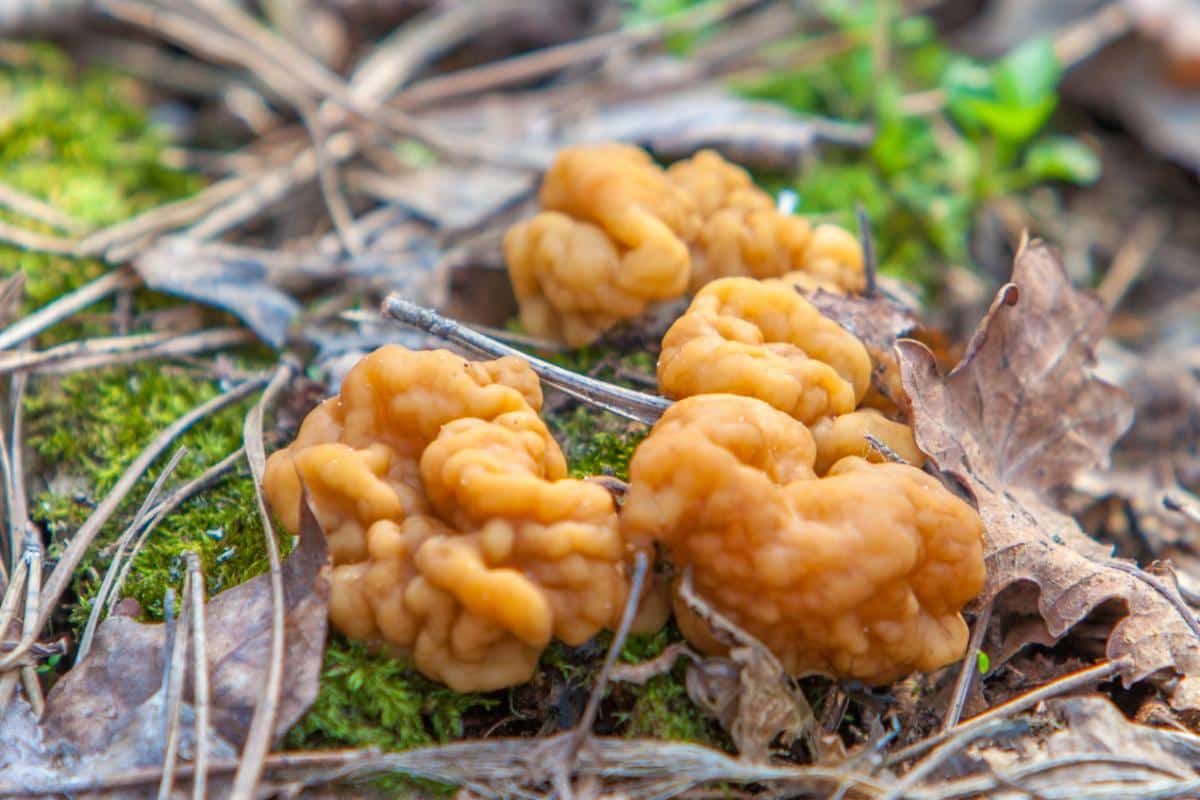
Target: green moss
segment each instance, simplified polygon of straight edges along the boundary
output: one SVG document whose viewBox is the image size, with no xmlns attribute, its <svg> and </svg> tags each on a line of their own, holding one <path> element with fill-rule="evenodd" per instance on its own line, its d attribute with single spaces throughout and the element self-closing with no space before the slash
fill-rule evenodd
<svg viewBox="0 0 1200 800">
<path fill-rule="evenodd" d="M 52 558 L 117 481 L 126 467 L 161 430 L 198 404 L 220 393 L 216 384 L 161 365 L 147 364 L 76 373 L 59 380 L 37 380 L 26 404 L 30 440 L 39 477 L 32 513 L 49 537 Z M 166 518 L 151 535 L 133 567 L 122 592 L 137 599 L 151 616 L 160 614 L 163 594 L 168 585 L 180 585 L 181 554 L 189 549 L 200 554 L 210 594 L 236 584 L 266 569 L 261 528 L 255 508 L 252 484 L 246 476 L 233 475 Z M 188 448 L 169 487 L 194 476 L 239 447 L 248 401 L 202 420 L 173 445 Z M 81 625 L 110 558 L 102 552 L 129 521 L 169 457 L 165 453 L 137 485 L 79 567 L 75 584 L 77 598 L 69 613 L 71 624 Z"/>
</svg>

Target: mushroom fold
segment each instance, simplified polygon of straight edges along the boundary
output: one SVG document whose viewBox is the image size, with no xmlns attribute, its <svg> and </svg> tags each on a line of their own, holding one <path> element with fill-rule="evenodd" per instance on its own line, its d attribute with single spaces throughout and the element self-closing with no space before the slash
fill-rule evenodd
<svg viewBox="0 0 1200 800">
<path fill-rule="evenodd" d="M 777 211 L 769 195 L 754 185 L 749 173 L 708 150 L 663 170 L 644 151 L 628 145 L 606 144 L 566 148 L 560 152 L 545 177 L 539 197 L 543 212 L 510 228 L 504 240 L 505 257 L 524 326 L 531 333 L 561 340 L 572 346 L 588 344 L 619 321 L 641 314 L 650 303 L 676 298 L 722 276 L 789 277 L 795 281 L 836 291 L 861 289 L 865 281 L 861 244 L 847 232 L 830 224 L 813 227 L 804 219 Z"/>
<path fill-rule="evenodd" d="M 817 447 L 806 425 L 755 398 L 718 394 L 689 397 L 669 409 L 636 451 L 630 465 L 630 485 L 621 514 L 625 539 L 641 547 L 659 541 L 679 569 L 691 569 L 696 592 L 719 611 L 765 643 L 793 675 L 821 674 L 883 685 L 916 670 L 933 670 L 963 657 L 969 633 L 959 611 L 983 587 L 982 523 L 977 513 L 933 478 L 909 465 L 870 462 L 855 456 L 840 459 L 819 479 L 814 469 Z M 702 621 L 677 602 L 677 619 L 687 639 L 710 653 L 721 647 Z"/>
<path fill-rule="evenodd" d="M 329 615 L 335 627 L 352 638 L 381 642 L 411 657 L 418 670 L 458 691 L 486 691 L 522 683 L 531 677 L 539 656 L 553 636 L 575 646 L 618 621 L 628 593 L 623 547 L 613 496 L 598 484 L 568 479 L 565 458 L 538 415 L 543 395 L 529 365 L 515 357 L 475 363 L 444 350 L 415 352 L 391 344 L 367 356 L 348 373 L 339 395 L 322 402 L 305 420 L 294 443 L 269 458 L 263 486 L 283 525 L 296 531 L 302 485 L 327 536 L 334 564 Z"/>
</svg>

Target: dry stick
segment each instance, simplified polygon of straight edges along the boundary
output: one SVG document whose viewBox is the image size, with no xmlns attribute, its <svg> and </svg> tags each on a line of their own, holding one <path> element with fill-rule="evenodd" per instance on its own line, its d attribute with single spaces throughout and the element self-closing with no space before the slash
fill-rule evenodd
<svg viewBox="0 0 1200 800">
<path fill-rule="evenodd" d="M 1127 657 L 1101 662 L 1088 668 L 1078 670 L 1021 695 L 967 720 L 951 730 L 940 732 L 888 756 L 882 764 L 891 766 L 918 756 L 946 741 L 953 736 L 978 728 L 996 719 L 1005 718 L 1025 710 L 1047 699 L 1081 687 L 1102 681 L 1126 668 L 1130 662 Z"/>
<path fill-rule="evenodd" d="M 875 296 L 877 289 L 877 266 L 872 231 L 869 217 L 865 208 L 862 204 L 857 204 L 856 209 L 856 215 L 859 229 L 866 283 L 862 296 L 870 297 Z"/>
<path fill-rule="evenodd" d="M 1053 43 L 1055 54 L 1065 70 L 1070 69 L 1121 36 L 1133 29 L 1134 21 L 1122 1 L 1116 0 L 1105 5 L 1095 12 L 1084 17 L 1057 34 Z"/>
<path fill-rule="evenodd" d="M 665 398 L 630 390 L 569 371 L 541 359 L 524 353 L 468 328 L 427 308 L 415 304 L 394 293 L 385 298 L 382 309 L 384 315 L 481 356 L 492 358 L 514 356 L 526 361 L 543 381 L 584 402 L 631 420 L 653 425 L 672 403 Z"/>
<path fill-rule="evenodd" d="M 77 234 L 87 230 L 87 225 L 43 201 L 3 183 L 0 183 L 0 205 L 24 216 L 68 233 Z"/>
<path fill-rule="evenodd" d="M 186 665 L 185 661 L 189 634 L 188 598 L 190 594 L 190 572 L 185 576 L 178 615 L 173 619 L 171 613 L 174 597 L 173 589 L 167 589 L 167 599 L 170 603 L 164 602 L 167 630 L 166 673 L 163 680 L 165 733 L 164 742 L 163 769 L 158 791 L 158 800 L 169 800 L 174 783 L 180 733 L 183 690 L 186 676 Z"/>
<path fill-rule="evenodd" d="M 73 341 L 41 351 L 0 352 L 0 374 L 30 371 L 74 371 L 81 367 L 96 367 L 150 358 L 192 354 L 252 343 L 255 339 L 253 333 L 243 328 L 218 328 L 183 335 L 167 332 L 93 338 Z"/>
<path fill-rule="evenodd" d="M 569 739 L 566 766 L 568 773 L 572 770 L 581 747 L 591 733 L 612 672 L 623 648 L 637 613 L 649 564 L 648 556 L 645 551 L 638 551 L 635 556 L 633 573 L 622 617 L 584 711 Z"/>
<path fill-rule="evenodd" d="M 1165 494 L 1162 498 L 1162 504 L 1166 509 L 1182 515 L 1194 523 L 1200 524 L 1200 508 L 1193 503 L 1179 497 L 1173 494 Z"/>
<path fill-rule="evenodd" d="M 1148 212 L 1136 222 L 1130 234 L 1114 256 L 1109 269 L 1097 289 L 1097 293 L 1104 302 L 1110 312 L 1116 307 L 1132 285 L 1142 274 L 1150 262 L 1152 256 L 1168 230 L 1167 216 L 1161 212 Z"/>
<path fill-rule="evenodd" d="M 263 440 L 263 417 L 265 409 L 292 377 L 296 366 L 288 359 L 279 365 L 259 400 L 247 415 L 243 430 L 243 443 L 254 483 L 257 509 L 262 523 L 268 556 L 272 603 L 271 647 L 267 674 L 262 693 L 255 708 L 230 797 L 236 800 L 253 800 L 274 732 L 275 719 L 282 683 L 285 636 L 285 601 L 280 557 L 272 520 L 264 499 L 262 481 L 266 461 Z"/>
<path fill-rule="evenodd" d="M 227 178 L 211 185 L 189 198 L 161 205 L 86 237 L 78 244 L 78 254 L 84 256 L 102 256 L 113 262 L 123 261 L 146 240 L 170 230 L 186 225 L 224 203 L 243 194 L 254 186 L 259 176 L 255 172 Z"/>
<path fill-rule="evenodd" d="M 44 591 L 48 599 L 41 611 L 37 625 L 38 630 L 43 629 L 70 581 L 77 565 L 95 537 L 146 470 L 176 438 L 201 419 L 245 398 L 262 387 L 266 381 L 260 377 L 248 380 L 227 392 L 211 399 L 187 412 L 155 437 L 122 474 L 113 488 L 73 536 L 48 579 Z"/>
<path fill-rule="evenodd" d="M 8 350 L 119 289 L 132 288 L 138 284 L 138 279 L 133 271 L 123 268 L 111 272 L 61 297 L 19 320 L 0 332 L 0 351 Z"/>
<path fill-rule="evenodd" d="M 61 255 L 73 255 L 77 249 L 74 241 L 44 234 L 14 225 L 10 223 L 0 220 L 0 242 L 25 250 L 50 253 Z"/>
<path fill-rule="evenodd" d="M 993 719 L 987 723 L 968 730 L 957 731 L 901 778 L 881 800 L 899 800 L 924 779 L 974 740 L 992 735 L 1004 729 L 1013 727 L 1017 724 L 1013 720 Z"/>
<path fill-rule="evenodd" d="M 209 718 L 210 698 L 205 621 L 205 587 L 199 557 L 195 552 L 187 551 L 185 556 L 190 594 L 191 619 L 193 643 L 193 702 L 195 725 L 193 800 L 203 800 L 206 796 L 209 751 Z"/>
<path fill-rule="evenodd" d="M 23 452 L 24 408 L 23 401 L 27 381 L 24 375 L 12 377 L 10 397 L 13 405 L 12 433 L 5 461 L 8 467 L 9 481 L 7 485 L 10 518 L 9 525 L 13 540 L 14 556 L 19 542 L 23 563 L 26 567 L 22 633 L 18 644 L 8 656 L 0 659 L 0 673 L 10 666 L 36 642 L 38 628 L 33 624 L 41 602 L 41 584 L 44 555 L 41 539 L 29 520 L 24 479 Z M 7 632 L 10 616 L 0 612 L 0 636 Z M 21 591 L 15 581 L 9 586 L 14 598 Z M 0 449 L 4 449 L 3 438 L 0 434 Z M 31 704 L 38 700 L 31 695 Z M 40 699 L 40 684 L 36 698 Z M 9 598 L 6 591 L 5 605 Z"/>
<path fill-rule="evenodd" d="M 117 576 L 122 566 L 125 550 L 129 542 L 144 523 L 151 507 L 155 502 L 166 481 L 176 468 L 183 457 L 188 452 L 186 446 L 181 446 L 175 452 L 166 466 L 162 469 L 132 521 L 117 539 L 114 552 L 101 584 L 92 601 L 92 607 L 77 648 L 75 662 L 76 666 L 86 657 L 90 649 L 101 611 L 105 608 Z"/>
<path fill-rule="evenodd" d="M 212 486 L 243 457 L 244 451 L 241 447 L 207 469 L 200 475 L 176 489 L 162 503 L 151 510 L 149 517 L 124 562 L 108 597 L 107 614 L 112 614 L 119 599 L 121 589 L 136 559 L 149 536 L 161 521 L 190 498 Z"/>
<path fill-rule="evenodd" d="M 646 24 L 637 28 L 606 32 L 473 68 L 468 68 L 425 80 L 396 96 L 391 105 L 407 109 L 462 95 L 480 92 L 530 80 L 588 60 L 607 58 L 620 44 L 632 47 L 651 43 L 672 34 L 702 28 L 759 4 L 759 0 L 733 0 L 677 14 L 665 20 Z"/>
<path fill-rule="evenodd" d="M 962 662 L 950 703 L 941 728 L 942 732 L 946 732 L 958 726 L 972 678 L 978 670 L 978 657 L 986 630 L 990 622 L 994 601 L 988 600 L 981 609 L 976 619 L 967 650 Z"/>
</svg>

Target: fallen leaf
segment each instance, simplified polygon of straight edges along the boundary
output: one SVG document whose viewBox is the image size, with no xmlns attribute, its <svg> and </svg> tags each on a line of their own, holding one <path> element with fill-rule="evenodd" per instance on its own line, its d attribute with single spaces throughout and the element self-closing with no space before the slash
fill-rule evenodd
<svg viewBox="0 0 1200 800">
<path fill-rule="evenodd" d="M 897 343 L 897 352 L 918 443 L 940 469 L 958 479 L 973 495 L 984 522 L 988 580 L 980 601 L 991 601 L 1011 585 L 1037 590 L 1036 610 L 1054 640 L 1108 600 L 1121 602 L 1127 611 L 1107 636 L 1107 656 L 1127 661 L 1122 676 L 1127 686 L 1166 669 L 1181 677 L 1165 687 L 1175 708 L 1200 709 L 1200 627 L 1171 584 L 1110 556 L 1110 549 L 1086 535 L 1072 518 L 1054 508 L 1045 496 L 1054 487 L 1069 484 L 1084 470 L 1107 460 L 1110 448 L 1132 423 L 1132 406 L 1126 393 L 1092 375 L 1093 348 L 1105 329 L 1105 314 L 1099 299 L 1073 288 L 1057 256 L 1041 241 L 1025 244 L 1017 255 L 1011 283 L 1002 288 L 972 338 L 962 363 L 943 377 L 926 347 L 910 340 Z M 1011 592 L 1004 595 L 1015 608 L 1030 597 Z"/>
<path fill-rule="evenodd" d="M 728 657 L 706 658 L 689 665 L 686 682 L 689 698 L 719 720 L 729 734 L 741 758 L 751 762 L 766 762 L 772 751 L 772 745 L 778 738 L 786 746 L 803 737 L 812 750 L 815 717 L 804 695 L 793 684 L 779 661 L 765 645 L 707 604 L 691 587 L 688 574 L 679 583 L 679 596 L 691 610 L 707 622 L 718 640 L 730 646 Z"/>
<path fill-rule="evenodd" d="M 1151 727 L 1130 721 L 1106 696 L 1094 695 L 1051 700 L 1033 730 L 977 749 L 969 758 L 960 755 L 942 774 L 965 769 L 996 782 L 997 790 L 1010 780 L 1021 787 L 1021 796 L 1131 797 L 1150 796 L 1168 784 L 1172 790 L 1159 796 L 1185 796 L 1189 791 L 1182 787 L 1197 780 L 1195 765 L 1200 754 L 1200 737 L 1184 732 Z M 977 794 L 991 796 L 983 786 Z M 1043 768 L 1051 765 L 1060 765 L 1058 769 Z"/>
<path fill-rule="evenodd" d="M 58 778 L 87 774 L 100 778 L 135 767 L 161 765 L 164 752 L 164 667 L 166 632 L 163 624 L 145 624 L 125 616 L 111 616 L 99 626 L 90 654 L 57 682 L 47 698 L 46 711 L 39 725 L 35 723 L 24 699 L 11 704 L 0 723 L 0 771 L 9 782 L 46 785 Z M 235 757 L 245 738 L 265 680 L 270 649 L 271 595 L 269 575 L 263 574 L 215 596 L 206 605 L 211 720 L 210 749 L 213 758 Z M 282 565 L 285 596 L 285 682 L 275 721 L 275 733 L 278 738 L 306 711 L 316 697 L 326 635 L 329 570 L 325 538 L 310 511 L 302 515 L 300 541 Z M 180 753 L 186 757 L 194 748 L 194 713 L 189 696 L 181 706 Z"/>
</svg>

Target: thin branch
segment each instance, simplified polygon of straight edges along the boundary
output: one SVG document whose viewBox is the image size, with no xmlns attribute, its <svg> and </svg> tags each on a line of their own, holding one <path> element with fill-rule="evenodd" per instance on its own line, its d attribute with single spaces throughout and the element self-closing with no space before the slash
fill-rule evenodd
<svg viewBox="0 0 1200 800">
<path fill-rule="evenodd" d="M 185 577 L 178 615 L 173 615 L 174 591 L 168 588 L 164 604 L 166 631 L 165 673 L 163 683 L 164 741 L 163 768 L 158 790 L 158 800 L 169 800 L 175 780 L 176 763 L 180 738 L 182 698 L 186 674 L 186 654 L 189 635 L 188 598 L 190 594 L 190 573 Z"/>
<path fill-rule="evenodd" d="M 870 220 L 865 207 L 860 203 L 856 207 L 856 213 L 862 250 L 866 283 L 862 296 L 871 297 L 877 293 L 877 267 L 873 235 Z"/>
<path fill-rule="evenodd" d="M 200 475 L 176 489 L 159 505 L 154 507 L 133 545 L 109 594 L 107 613 L 112 614 L 120 596 L 121 588 L 147 539 L 159 523 L 186 501 L 216 484 L 244 455 L 244 449 L 240 448 L 207 469 Z"/>
<path fill-rule="evenodd" d="M 191 619 L 193 643 L 193 703 L 195 718 L 195 736 L 194 753 L 195 775 L 193 782 L 193 800 L 202 800 L 206 797 L 209 755 L 209 719 L 210 697 L 205 620 L 205 585 L 199 557 L 196 553 L 189 551 L 185 555 L 190 596 Z"/>
<path fill-rule="evenodd" d="M 976 618 L 967 649 L 962 662 L 948 709 L 944 718 L 941 730 L 945 733 L 958 725 L 972 679 L 978 670 L 978 655 L 991 618 L 993 603 L 990 599 L 983 607 Z"/>
<path fill-rule="evenodd" d="M 111 272 L 61 297 L 19 320 L 0 332 L 0 351 L 8 350 L 116 291 L 135 287 L 140 281 L 131 270 L 123 268 Z"/>
<path fill-rule="evenodd" d="M 97 337 L 69 342 L 41 351 L 0 352 L 0 374 L 29 371 L 61 373 L 86 368 L 94 368 L 152 358 L 187 355 L 253 343 L 256 339 L 253 333 L 243 328 L 218 328 L 182 335 L 168 332 L 135 334 L 123 336 Z"/>
<path fill-rule="evenodd" d="M 44 234 L 14 225 L 0 219 L 0 242 L 28 251 L 50 253 L 60 255 L 72 255 L 76 253 L 76 243 L 71 240 Z"/>
<path fill-rule="evenodd" d="M 1130 664 L 1126 658 L 1102 661 L 1088 668 L 1078 670 L 996 706 L 962 723 L 955 728 L 938 733 L 889 755 L 882 763 L 889 766 L 917 757 L 960 733 L 976 729 L 996 719 L 1005 718 L 1030 708 L 1045 700 L 1079 688 L 1100 682 L 1118 673 Z"/>
<path fill-rule="evenodd" d="M 39 199 L 6 184 L 0 182 L 0 206 L 29 218 L 71 234 L 78 234 L 87 230 L 88 226 L 82 222 Z"/>
<path fill-rule="evenodd" d="M 117 539 L 114 552 L 101 584 L 92 600 L 92 606 L 77 648 L 75 662 L 77 666 L 88 654 L 102 611 L 106 606 L 118 574 L 121 569 L 126 548 L 132 538 L 142 528 L 151 507 L 155 502 L 165 483 L 188 451 L 185 446 L 181 446 L 175 452 L 169 461 L 159 474 L 132 521 Z"/>
<path fill-rule="evenodd" d="M 177 437 L 203 418 L 245 398 L 261 388 L 265 382 L 261 377 L 245 381 L 236 387 L 201 404 L 179 418 L 155 437 L 122 474 L 113 488 L 73 536 L 60 557 L 45 586 L 46 601 L 37 620 L 37 630 L 43 629 L 70 582 L 75 569 L 96 536 L 146 470 Z"/>
<path fill-rule="evenodd" d="M 628 419 L 652 425 L 672 403 L 668 399 L 631 390 L 575 373 L 533 356 L 521 352 L 403 298 L 396 294 L 390 294 L 384 302 L 382 312 L 388 317 L 460 347 L 476 355 L 491 358 L 514 356 L 526 361 L 542 380 L 560 390 L 584 402 Z"/>
<path fill-rule="evenodd" d="M 276 369 L 267 387 L 246 418 L 243 430 L 243 443 L 254 483 L 256 503 L 262 525 L 269 562 L 272 604 L 271 647 L 267 675 L 259 701 L 256 705 L 230 796 L 236 800 L 252 800 L 274 735 L 275 720 L 282 684 L 285 641 L 285 602 L 280 555 L 272 520 L 263 495 L 262 482 L 266 459 L 263 438 L 263 418 L 265 410 L 292 378 L 296 368 L 289 358 L 284 360 Z"/>
</svg>

